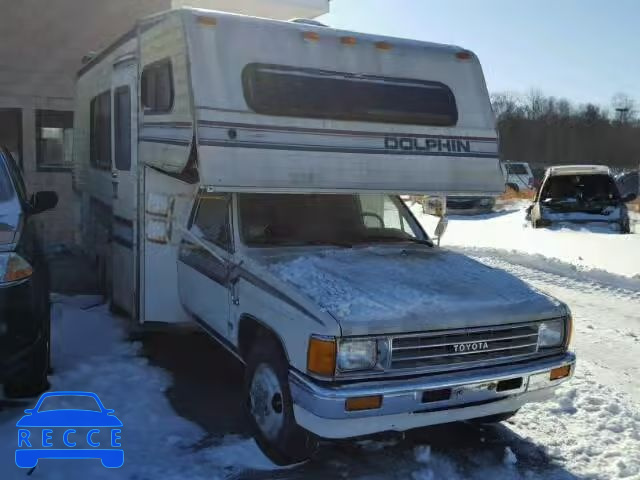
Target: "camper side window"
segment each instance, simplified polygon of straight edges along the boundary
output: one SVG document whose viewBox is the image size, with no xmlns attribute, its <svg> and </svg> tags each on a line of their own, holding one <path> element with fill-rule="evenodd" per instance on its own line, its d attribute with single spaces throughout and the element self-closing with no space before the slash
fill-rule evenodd
<svg viewBox="0 0 640 480">
<path fill-rule="evenodd" d="M 91 99 L 90 107 L 90 162 L 93 167 L 104 170 L 111 170 L 111 92 L 107 91 Z"/>
<path fill-rule="evenodd" d="M 231 252 L 231 239 L 229 209 L 229 195 L 211 195 L 201 197 L 198 204 L 193 226 L 191 231 L 202 238 L 223 248 Z"/>
<path fill-rule="evenodd" d="M 115 137 L 114 141 L 115 147 L 115 166 L 117 170 L 125 171 L 129 171 L 131 167 L 131 92 L 128 86 L 116 88 L 114 105 L 115 109 L 115 120 L 114 124 L 115 130 Z"/>
<path fill-rule="evenodd" d="M 172 67 L 170 59 L 166 59 L 148 65 L 143 69 L 141 80 L 141 99 L 143 108 L 145 113 L 166 113 L 172 110 L 174 97 Z"/>
</svg>

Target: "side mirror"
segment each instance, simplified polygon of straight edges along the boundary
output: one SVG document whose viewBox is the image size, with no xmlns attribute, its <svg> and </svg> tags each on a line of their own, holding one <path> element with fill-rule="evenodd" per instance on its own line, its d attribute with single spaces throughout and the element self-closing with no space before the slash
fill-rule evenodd
<svg viewBox="0 0 640 480">
<path fill-rule="evenodd" d="M 38 214 L 46 211 L 55 208 L 58 202 L 58 196 L 56 192 L 52 191 L 40 191 L 33 194 L 31 201 L 31 214 Z"/>
<path fill-rule="evenodd" d="M 635 193 L 629 193 L 622 198 L 622 202 L 625 203 L 627 203 L 632 202 L 638 198 L 638 195 Z"/>
</svg>

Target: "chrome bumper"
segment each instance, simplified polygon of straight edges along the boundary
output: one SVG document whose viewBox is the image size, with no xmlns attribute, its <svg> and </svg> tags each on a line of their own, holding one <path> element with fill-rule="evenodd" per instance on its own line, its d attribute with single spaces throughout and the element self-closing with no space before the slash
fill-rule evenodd
<svg viewBox="0 0 640 480">
<path fill-rule="evenodd" d="M 559 356 L 513 365 L 427 376 L 405 380 L 374 381 L 335 386 L 320 386 L 300 373 L 291 371 L 289 376 L 296 420 L 301 426 L 325 438 L 346 438 L 390 430 L 402 431 L 418 427 L 482 417 L 516 410 L 526 403 L 550 398 L 554 388 L 571 377 L 574 373 L 575 355 L 569 352 Z M 382 396 L 382 405 L 376 409 L 357 411 L 346 411 L 345 404 L 347 398 L 373 396 Z M 571 365 L 570 376 L 552 382 L 548 377 L 551 369 Z M 446 390 L 451 389 L 449 398 L 433 401 L 425 392 Z"/>
</svg>

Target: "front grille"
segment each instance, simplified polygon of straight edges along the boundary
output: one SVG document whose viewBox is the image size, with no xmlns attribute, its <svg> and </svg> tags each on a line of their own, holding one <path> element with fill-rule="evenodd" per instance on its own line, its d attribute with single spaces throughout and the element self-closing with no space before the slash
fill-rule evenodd
<svg viewBox="0 0 640 480">
<path fill-rule="evenodd" d="M 413 368 L 462 366 L 476 362 L 489 362 L 531 355 L 537 353 L 538 331 L 538 324 L 525 324 L 467 329 L 445 332 L 437 332 L 394 337 L 391 346 L 391 369 L 409 369 Z"/>
</svg>

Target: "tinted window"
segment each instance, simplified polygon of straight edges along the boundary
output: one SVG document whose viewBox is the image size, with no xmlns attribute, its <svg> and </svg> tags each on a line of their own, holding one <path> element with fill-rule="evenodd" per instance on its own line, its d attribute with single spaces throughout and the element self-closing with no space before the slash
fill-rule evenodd
<svg viewBox="0 0 640 480">
<path fill-rule="evenodd" d="M 111 92 L 107 91 L 92 99 L 90 106 L 90 114 L 91 118 L 90 131 L 90 157 L 91 165 L 98 169 L 111 170 Z"/>
<path fill-rule="evenodd" d="M 126 171 L 130 170 L 131 166 L 131 95 L 129 86 L 124 86 L 115 90 L 115 99 L 114 103 L 115 111 L 115 122 L 114 126 L 115 132 L 115 165 L 116 169 Z"/>
<path fill-rule="evenodd" d="M 260 114 L 345 120 L 440 126 L 452 126 L 457 123 L 458 115 L 455 99 L 451 90 L 443 83 L 380 77 L 328 71 L 259 64 L 249 64 L 243 71 L 244 94 L 249 107 Z"/>
<path fill-rule="evenodd" d="M 214 195 L 202 197 L 199 202 L 192 231 L 209 241 L 228 250 L 231 250 L 231 241 L 229 215 L 229 197 L 226 195 Z"/>
<path fill-rule="evenodd" d="M 72 163 L 73 116 L 73 112 L 63 111 L 41 110 L 36 110 L 36 133 L 37 137 L 36 152 L 38 169 L 42 170 L 51 169 L 70 168 Z"/>
<path fill-rule="evenodd" d="M 524 164 L 506 164 L 506 169 L 508 174 L 523 175 L 528 175 L 528 172 Z"/>
<path fill-rule="evenodd" d="M 158 113 L 169 112 L 173 106 L 173 100 L 174 94 L 173 89 L 172 68 L 170 60 L 164 60 L 151 64 L 145 67 L 141 78 L 141 97 L 143 107 L 146 113 Z"/>
</svg>

